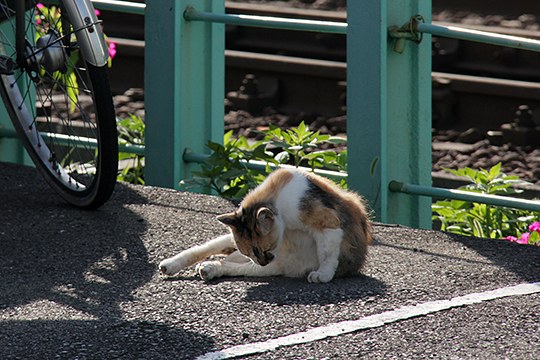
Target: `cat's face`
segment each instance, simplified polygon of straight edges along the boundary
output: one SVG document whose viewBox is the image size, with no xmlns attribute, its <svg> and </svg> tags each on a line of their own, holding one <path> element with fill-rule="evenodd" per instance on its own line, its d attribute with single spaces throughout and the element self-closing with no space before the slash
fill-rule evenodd
<svg viewBox="0 0 540 360">
<path fill-rule="evenodd" d="M 231 228 L 234 239 L 238 249 L 242 254 L 250 258 L 256 263 L 264 267 L 273 260 L 275 251 L 278 245 L 279 236 L 275 222 L 275 216 L 273 211 L 265 206 L 253 209 L 245 209 L 241 208 L 235 212 L 218 216 L 217 219 Z"/>
</svg>

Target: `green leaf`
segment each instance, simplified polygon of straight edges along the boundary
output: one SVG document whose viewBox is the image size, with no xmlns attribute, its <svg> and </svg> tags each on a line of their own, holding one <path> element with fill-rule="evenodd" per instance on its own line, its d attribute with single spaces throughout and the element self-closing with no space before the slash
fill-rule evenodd
<svg viewBox="0 0 540 360">
<path fill-rule="evenodd" d="M 233 131 L 232 130 L 228 131 L 228 132 L 224 134 L 224 144 L 226 144 L 230 142 L 233 134 Z"/>
<path fill-rule="evenodd" d="M 490 180 L 494 179 L 501 174 L 501 168 L 502 164 L 503 163 L 499 162 L 489 170 L 489 176 Z"/>
<path fill-rule="evenodd" d="M 326 141 L 332 144 L 337 145 L 343 144 L 347 142 L 347 140 L 343 138 L 334 136 L 330 136 Z"/>
<path fill-rule="evenodd" d="M 534 232 L 531 232 L 528 243 L 531 245 L 540 245 L 540 234 L 536 231 L 532 231 Z"/>
<path fill-rule="evenodd" d="M 278 163 L 283 164 L 287 163 L 290 159 L 290 156 L 288 152 L 287 151 L 283 151 L 279 153 L 273 158 L 278 162 Z"/>
</svg>

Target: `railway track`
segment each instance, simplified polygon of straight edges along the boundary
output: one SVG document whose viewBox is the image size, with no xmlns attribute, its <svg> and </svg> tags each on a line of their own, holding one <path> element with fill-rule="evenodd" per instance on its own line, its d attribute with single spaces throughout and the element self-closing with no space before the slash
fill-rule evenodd
<svg viewBox="0 0 540 360">
<path fill-rule="evenodd" d="M 537 65 L 540 56 L 532 56 L 529 52 L 455 40 L 435 38 L 433 44 L 434 53 L 433 62 L 433 71 L 449 72 L 523 80 L 536 81 L 540 78 L 540 71 Z M 346 45 L 345 36 L 334 34 L 322 34 L 228 26 L 226 33 L 227 49 L 241 51 L 272 54 L 335 61 L 346 61 Z M 464 15 L 463 10 L 467 6 L 454 1 L 449 3 L 439 0 L 434 2 L 434 18 L 448 21 L 448 17 L 464 22 L 465 26 L 478 29 L 538 39 L 540 35 L 538 30 L 524 29 L 532 23 L 538 25 L 533 15 L 519 16 L 513 14 L 514 20 L 503 20 L 512 18 L 504 15 L 491 15 L 488 22 L 475 15 Z M 346 22 L 346 12 L 322 11 L 228 2 L 227 13 L 276 16 Z M 138 40 L 144 40 L 144 18 L 140 16 L 109 12 L 102 15 L 106 25 L 106 32 L 113 37 Z M 515 14 L 517 10 L 512 10 L 507 1 L 500 0 L 495 2 L 496 6 L 490 6 L 495 12 Z M 519 2 L 520 15 L 525 11 L 533 13 L 540 7 L 536 1 L 529 0 Z M 469 3 L 471 9 L 477 9 L 479 4 Z M 507 26 L 493 26 L 494 23 Z M 443 2 L 446 8 L 451 10 L 443 10 Z M 507 6 L 498 6 L 500 2 Z"/>
<path fill-rule="evenodd" d="M 536 0 L 521 0 L 517 1 L 499 0 L 490 0 L 488 4 L 486 1 L 454 0 L 450 1 L 446 0 L 432 0 L 432 7 L 433 11 L 438 13 L 443 11 L 464 12 L 478 14 L 483 16 L 488 15 L 502 15 L 509 18 L 516 18 L 524 14 L 540 14 L 540 3 Z"/>
<path fill-rule="evenodd" d="M 254 74 L 258 82 L 260 99 L 255 96 L 252 104 L 247 104 L 250 110 L 256 112 L 266 105 L 271 105 L 289 113 L 310 111 L 328 117 L 343 114 L 346 73 L 346 63 L 345 35 L 321 34 L 228 26 L 226 33 L 226 93 L 238 90 L 247 74 Z M 540 96 L 537 83 L 540 79 L 540 54 L 449 39 L 433 38 L 434 100 L 434 125 L 440 127 L 478 126 L 483 130 L 496 129 L 503 123 L 511 121 L 518 106 L 525 104 L 534 109 L 540 106 Z M 118 42 L 118 53 L 111 75 L 114 92 L 121 92 L 129 87 L 143 87 L 144 43 L 144 20 L 141 16 L 109 13 L 102 15 L 108 35 Z M 227 12 L 262 15 L 345 21 L 346 13 L 267 6 L 256 6 L 239 3 L 228 3 Z M 479 29 L 540 39 L 540 32 L 536 31 L 498 27 L 474 26 Z M 531 1 L 529 5 L 532 10 L 537 2 Z M 453 3 L 453 12 L 461 8 Z M 239 104 L 232 98 L 231 105 Z M 436 0 L 434 10 L 440 6 Z"/>
</svg>

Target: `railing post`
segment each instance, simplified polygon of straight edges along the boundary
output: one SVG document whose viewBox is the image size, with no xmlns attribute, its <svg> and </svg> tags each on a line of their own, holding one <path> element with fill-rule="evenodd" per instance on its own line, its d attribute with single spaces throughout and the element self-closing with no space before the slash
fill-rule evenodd
<svg viewBox="0 0 540 360">
<path fill-rule="evenodd" d="M 23 146 L 18 139 L 14 128 L 10 121 L 10 118 L 4 105 L 0 103 L 0 162 L 9 162 L 24 165 L 32 165 L 32 162 L 30 158 L 27 154 Z"/>
<path fill-rule="evenodd" d="M 33 165 L 32 161 L 23 146 L 18 139 L 14 128 L 10 120 L 10 117 L 3 103 L 0 100 L 0 161 L 5 162 L 9 162 L 24 165 Z M 11 34 L 14 39 L 14 35 L 12 32 L 13 24 L 5 22 L 6 23 L 1 24 L 3 34 Z M 24 84 L 20 83 L 19 86 L 25 86 Z"/>
<path fill-rule="evenodd" d="M 388 38 L 388 27 L 395 25 L 401 26 L 409 21 L 413 15 L 422 14 L 428 23 L 431 19 L 431 0 L 365 0 L 348 2 L 348 59 L 347 92 L 349 175 L 349 186 L 367 197 L 378 219 L 384 222 L 397 223 L 420 228 L 431 228 L 430 199 L 389 192 L 388 185 L 391 180 L 427 185 L 431 185 L 431 37 L 426 35 L 420 44 L 408 41 L 402 54 L 393 51 L 394 42 Z"/>
<path fill-rule="evenodd" d="M 223 142 L 224 112 L 224 25 L 198 22 L 189 22 L 184 19 L 183 14 L 187 7 L 192 6 L 198 10 L 219 13 L 224 13 L 224 0 L 153 0 L 146 3 L 145 24 L 145 99 L 147 124 L 146 129 L 146 168 L 145 175 L 147 184 L 165 187 L 177 188 L 180 180 L 188 177 L 197 164 L 189 165 L 183 161 L 183 152 L 188 148 L 198 153 L 208 153 L 206 145 L 209 140 Z"/>
</svg>

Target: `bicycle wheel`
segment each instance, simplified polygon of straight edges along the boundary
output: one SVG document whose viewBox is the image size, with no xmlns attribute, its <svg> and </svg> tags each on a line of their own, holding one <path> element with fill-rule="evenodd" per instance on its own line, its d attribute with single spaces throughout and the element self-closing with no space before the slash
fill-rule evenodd
<svg viewBox="0 0 540 360">
<path fill-rule="evenodd" d="M 11 75 L 1 75 L 0 92 L 7 110 L 22 142 L 36 166 L 50 185 L 62 197 L 73 205 L 86 208 L 94 208 L 103 204 L 111 195 L 116 182 L 118 163 L 118 148 L 115 116 L 106 66 L 97 67 L 85 62 L 81 53 L 78 40 L 79 32 L 72 24 L 78 23 L 67 17 L 68 12 L 57 6 L 44 6 L 42 1 L 27 1 L 27 10 L 25 14 L 26 38 L 25 62 Z M 0 27 L 0 56 L 16 59 L 15 35 L 15 14 L 11 5 L 14 0 L 0 0 L 0 17 L 3 21 Z"/>
</svg>

